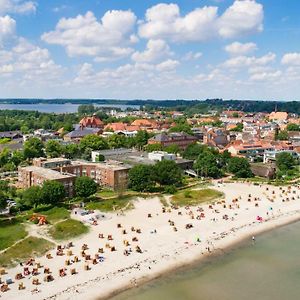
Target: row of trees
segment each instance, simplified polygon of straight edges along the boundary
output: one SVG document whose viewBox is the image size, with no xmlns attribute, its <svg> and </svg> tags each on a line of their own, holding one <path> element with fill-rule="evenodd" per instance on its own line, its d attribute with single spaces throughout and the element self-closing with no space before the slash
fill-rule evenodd
<svg viewBox="0 0 300 300">
<path fill-rule="evenodd" d="M 20 197 L 18 202 L 21 207 L 26 209 L 34 207 L 35 208 L 39 205 L 43 204 L 50 205 L 56 205 L 60 203 L 67 196 L 65 188 L 63 184 L 57 181 L 45 181 L 42 186 L 32 186 L 20 193 Z M 96 193 L 98 185 L 91 178 L 87 177 L 77 177 L 75 181 L 75 196 L 80 197 L 88 197 Z"/>
<path fill-rule="evenodd" d="M 166 160 L 158 162 L 154 165 L 137 165 L 132 168 L 129 172 L 129 187 L 133 190 L 141 192 L 151 192 L 157 190 L 157 188 L 164 189 L 168 191 L 176 189 L 175 187 L 181 185 L 183 179 L 181 170 L 174 161 Z"/>
</svg>

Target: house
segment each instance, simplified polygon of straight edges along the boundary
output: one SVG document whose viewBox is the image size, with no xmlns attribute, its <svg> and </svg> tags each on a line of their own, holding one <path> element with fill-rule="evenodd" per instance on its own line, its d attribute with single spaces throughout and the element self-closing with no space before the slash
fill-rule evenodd
<svg viewBox="0 0 300 300">
<path fill-rule="evenodd" d="M 272 121 L 278 124 L 283 124 L 287 122 L 288 118 L 288 113 L 286 112 L 273 112 L 271 113 L 270 113 L 268 117 L 270 121 Z"/>
<path fill-rule="evenodd" d="M 158 130 L 160 127 L 157 121 L 156 120 L 148 119 L 137 119 L 131 123 L 131 126 L 136 126 L 141 130 L 151 131 Z"/>
<path fill-rule="evenodd" d="M 69 141 L 78 142 L 84 137 L 88 135 L 93 134 L 99 135 L 102 133 L 102 129 L 96 128 L 80 128 L 72 131 L 65 135 L 64 136 L 64 141 Z"/>
<path fill-rule="evenodd" d="M 103 129 L 104 125 L 104 124 L 100 118 L 99 118 L 94 114 L 93 116 L 89 117 L 90 116 L 85 117 L 80 120 L 79 124 L 81 128 L 98 128 Z"/>
<path fill-rule="evenodd" d="M 22 131 L 7 131 L 5 132 L 0 132 L 0 139 L 4 139 L 5 138 L 13 140 L 17 139 L 21 139 L 23 136 L 21 132 Z"/>
<path fill-rule="evenodd" d="M 126 136 L 135 136 L 140 128 L 139 126 L 129 125 L 128 125 L 125 123 L 119 122 L 115 122 L 117 123 L 111 123 L 107 124 L 104 128 L 104 133 L 107 132 L 113 132 L 117 134 L 122 134 Z"/>
<path fill-rule="evenodd" d="M 153 137 L 148 140 L 148 144 L 159 144 L 165 147 L 172 145 L 177 145 L 180 149 L 184 150 L 191 144 L 195 143 L 198 139 L 194 136 L 192 136 L 182 132 L 183 133 L 160 133 Z"/>
<path fill-rule="evenodd" d="M 236 140 L 227 145 L 224 150 L 228 150 L 233 156 L 237 156 L 254 157 L 260 156 L 263 157 L 264 152 L 267 151 L 271 151 L 275 149 L 275 147 L 269 142 L 260 140 L 256 141 L 248 141 Z"/>
<path fill-rule="evenodd" d="M 228 132 L 221 128 L 208 128 L 204 134 L 203 139 L 203 143 L 208 145 L 212 147 L 223 148 L 230 142 L 230 139 L 227 133 Z"/>
</svg>

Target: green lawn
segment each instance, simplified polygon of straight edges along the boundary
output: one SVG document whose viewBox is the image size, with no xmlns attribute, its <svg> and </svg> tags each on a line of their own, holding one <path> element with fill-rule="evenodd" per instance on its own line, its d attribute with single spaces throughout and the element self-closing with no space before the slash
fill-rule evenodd
<svg viewBox="0 0 300 300">
<path fill-rule="evenodd" d="M 24 240 L 18 243 L 10 248 L 6 251 L 0 254 L 0 266 L 6 267 L 11 266 L 17 265 L 19 262 L 23 262 L 27 260 L 32 257 L 42 256 L 48 251 L 53 248 L 54 248 L 54 244 L 44 239 L 40 238 L 33 237 L 29 237 Z"/>
<path fill-rule="evenodd" d="M 25 226 L 15 219 L 11 221 L 7 220 L 1 220 L 0 218 L 0 250 L 3 250 L 9 247 L 16 242 L 26 237 L 27 233 L 25 229 Z"/>
<path fill-rule="evenodd" d="M 70 219 L 55 224 L 49 231 L 49 232 L 53 239 L 58 240 L 67 240 L 78 236 L 87 233 L 89 230 L 87 226 L 86 226 L 81 222 L 76 220 Z"/>
<path fill-rule="evenodd" d="M 172 196 L 171 200 L 172 204 L 182 206 L 193 206 L 198 205 L 202 203 L 214 201 L 224 196 L 223 193 L 213 189 L 205 188 L 207 189 L 195 190 L 189 190 L 181 191 Z"/>
<path fill-rule="evenodd" d="M 70 217 L 70 213 L 66 208 L 60 207 L 56 207 L 49 209 L 50 210 L 40 212 L 40 214 L 44 215 L 47 217 L 47 221 L 53 224 L 54 223 L 58 221 L 67 219 Z"/>
<path fill-rule="evenodd" d="M 129 210 L 127 209 L 133 209 L 134 207 L 131 196 L 123 196 L 122 198 L 118 199 L 110 199 L 95 201 L 87 203 L 86 204 L 86 208 L 88 209 L 95 210 L 99 210 L 103 212 L 111 212 L 123 209 Z"/>
</svg>

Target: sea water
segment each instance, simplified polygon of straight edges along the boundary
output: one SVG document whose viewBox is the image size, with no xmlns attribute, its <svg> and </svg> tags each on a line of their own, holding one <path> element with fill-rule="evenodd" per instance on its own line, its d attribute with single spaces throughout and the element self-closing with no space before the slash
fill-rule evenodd
<svg viewBox="0 0 300 300">
<path fill-rule="evenodd" d="M 255 243 L 250 239 L 233 250 L 225 251 L 224 255 L 213 258 L 188 268 L 179 270 L 168 275 L 137 288 L 125 292 L 111 299 L 114 300 L 233 300 L 296 300 L 300 299 L 300 221 L 271 231 L 257 237 Z"/>
</svg>

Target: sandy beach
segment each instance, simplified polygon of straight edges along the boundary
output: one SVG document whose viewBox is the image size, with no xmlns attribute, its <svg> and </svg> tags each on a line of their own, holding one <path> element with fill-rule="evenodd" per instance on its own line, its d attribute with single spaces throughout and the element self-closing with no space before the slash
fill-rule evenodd
<svg viewBox="0 0 300 300">
<path fill-rule="evenodd" d="M 66 249 L 63 256 L 56 256 L 56 249 L 50 252 L 53 258 L 48 260 L 46 257 L 36 258 L 36 262 L 40 262 L 39 274 L 35 278 L 39 279 L 40 284 L 36 286 L 31 283 L 33 278 L 31 274 L 20 280 L 15 280 L 15 274 L 23 272 L 23 267 L 20 266 L 7 270 L 7 274 L 1 276 L 2 280 L 11 277 L 15 283 L 9 285 L 10 290 L 0 294 L 2 299 L 94 299 L 107 298 L 123 290 L 139 285 L 160 275 L 208 256 L 219 253 L 246 238 L 251 241 L 252 237 L 260 233 L 295 221 L 300 219 L 300 191 L 298 187 L 276 187 L 264 185 L 260 186 L 240 183 L 230 183 L 222 184 L 214 183 L 214 188 L 224 193 L 225 197 L 213 205 L 205 204 L 196 207 L 168 208 L 163 213 L 163 207 L 158 197 L 136 200 L 134 209 L 123 214 L 106 214 L 106 218 L 100 221 L 97 226 L 91 226 L 89 233 L 77 239 L 72 240 L 74 246 L 70 248 L 72 255 L 68 257 Z M 50 282 L 44 282 L 44 267 L 49 267 L 54 280 Z M 85 259 L 89 254 L 93 259 L 97 253 L 102 259 L 96 259 L 95 264 Z M 25 290 L 18 290 L 18 285 L 21 281 L 25 285 Z M 83 244 L 87 244 L 84 258 L 81 254 Z M 59 277 L 59 269 L 64 269 L 66 276 Z M 73 268 L 77 269 L 75 276 L 70 273 Z M 79 257 L 79 262 L 73 262 L 75 256 Z M 69 259 L 71 264 L 66 266 L 64 262 Z M 99 248 L 103 248 L 104 253 L 99 254 Z M 193 225 L 190 229 L 185 228 L 187 224 Z M 112 240 L 108 240 L 108 235 L 112 235 Z M 135 251 L 138 245 L 141 251 Z M 84 270 L 88 263 L 89 270 Z M 74 219 L 79 217 L 73 213 Z M 115 247 L 115 251 L 111 251 L 111 247 Z M 68 240 L 61 245 L 67 245 Z M 126 249 L 128 255 L 123 254 Z M 128 240 L 129 246 L 124 242 Z M 99 234 L 104 236 L 99 239 Z"/>
</svg>

